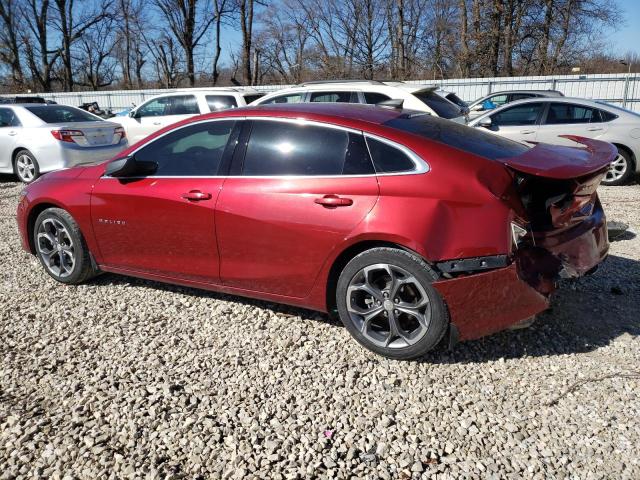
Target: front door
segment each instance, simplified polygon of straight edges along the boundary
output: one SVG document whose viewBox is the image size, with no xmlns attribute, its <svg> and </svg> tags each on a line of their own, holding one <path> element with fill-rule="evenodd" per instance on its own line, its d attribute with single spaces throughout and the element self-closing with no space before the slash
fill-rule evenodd
<svg viewBox="0 0 640 480">
<path fill-rule="evenodd" d="M 0 172 L 7 173 L 12 171 L 12 154 L 15 147 L 15 140 L 20 127 L 20 123 L 12 109 L 8 108 L 0 108 Z"/>
<path fill-rule="evenodd" d="M 154 99 L 142 105 L 133 113 L 133 117 L 129 117 L 126 121 L 125 125 L 130 144 L 132 144 L 144 138 L 154 132 L 164 127 L 200 113 L 200 109 L 195 96 L 191 95 L 169 95 Z"/>
<path fill-rule="evenodd" d="M 310 291 L 322 266 L 329 255 L 370 212 L 378 198 L 378 183 L 361 134 L 314 124 L 264 119 L 253 121 L 240 176 L 229 177 L 223 186 L 216 209 L 216 221 L 221 262 L 221 282 L 226 285 L 247 290 L 302 298 Z"/>
<path fill-rule="evenodd" d="M 101 177 L 96 184 L 92 195 L 91 210 L 92 221 L 101 256 L 101 263 L 109 266 L 206 282 L 217 282 L 219 278 L 219 266 L 214 207 L 225 177 L 217 176 L 224 159 L 231 155 L 235 141 L 228 141 L 240 129 L 232 119 L 197 123 L 180 128 L 158 138 L 133 154 L 137 161 L 157 162 L 158 168 L 154 175 L 142 178 L 125 178 Z"/>
<path fill-rule="evenodd" d="M 544 103 L 526 103 L 505 108 L 490 115 L 492 122 L 490 129 L 501 136 L 518 141 L 535 141 L 539 127 L 539 122 L 543 109 Z"/>
</svg>

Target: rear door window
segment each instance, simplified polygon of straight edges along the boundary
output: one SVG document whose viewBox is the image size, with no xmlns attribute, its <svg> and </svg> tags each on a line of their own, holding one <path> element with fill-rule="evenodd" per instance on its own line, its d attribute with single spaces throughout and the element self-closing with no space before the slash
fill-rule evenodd
<svg viewBox="0 0 640 480">
<path fill-rule="evenodd" d="M 310 102 L 316 102 L 339 103 L 358 103 L 357 92 L 341 91 L 337 92 L 312 92 L 310 95 Z"/>
<path fill-rule="evenodd" d="M 574 124 L 583 123 L 600 122 L 600 116 L 597 109 L 579 105 L 563 103 L 550 102 L 545 122 L 546 125 L 563 124 Z"/>
<path fill-rule="evenodd" d="M 247 105 L 260 98 L 264 96 L 266 94 L 260 93 L 258 94 L 252 94 L 244 95 L 244 98 L 245 102 Z"/>
<path fill-rule="evenodd" d="M 171 102 L 170 115 L 196 115 L 200 113 L 196 98 L 192 95 L 180 95 L 178 96 L 173 96 L 169 97 Z"/>
<path fill-rule="evenodd" d="M 534 94 L 524 93 L 513 93 L 515 94 L 511 94 L 510 101 L 514 101 L 531 98 L 537 97 L 538 96 Z"/>
<path fill-rule="evenodd" d="M 496 126 L 510 126 L 533 125 L 537 123 L 538 118 L 543 106 L 543 103 L 528 103 L 523 105 L 517 105 L 491 115 L 492 124 Z"/>
<path fill-rule="evenodd" d="M 0 108 L 0 128 L 7 127 L 16 127 L 21 125 L 21 124 L 13 110 L 8 108 Z"/>
<path fill-rule="evenodd" d="M 303 98 L 303 93 L 296 93 L 294 94 L 290 94 L 274 97 L 261 103 L 264 104 L 270 104 L 291 103 L 298 103 L 302 102 Z"/>
<path fill-rule="evenodd" d="M 295 123 L 257 120 L 253 123 L 243 165 L 243 176 L 283 176 L 287 175 L 308 176 L 357 175 L 374 173 L 373 166 L 368 156 L 362 135 L 342 130 L 313 125 L 300 125 Z"/>
<path fill-rule="evenodd" d="M 206 95 L 205 98 L 210 111 L 212 112 L 238 107 L 236 100 L 233 96 L 227 95 Z"/>
<path fill-rule="evenodd" d="M 135 153 L 135 160 L 155 162 L 158 166 L 155 176 L 211 176 L 216 175 L 222 160 L 227 143 L 236 122 L 230 120 L 199 123 L 178 129 L 158 138 Z"/>
</svg>

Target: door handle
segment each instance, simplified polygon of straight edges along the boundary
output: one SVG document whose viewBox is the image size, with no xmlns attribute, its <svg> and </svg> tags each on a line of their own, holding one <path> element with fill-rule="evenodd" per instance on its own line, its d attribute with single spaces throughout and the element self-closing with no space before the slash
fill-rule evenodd
<svg viewBox="0 0 640 480">
<path fill-rule="evenodd" d="M 345 198 L 334 195 L 326 195 L 322 197 L 315 199 L 315 203 L 327 208 L 333 208 L 341 206 L 349 206 L 353 204 L 353 200 L 349 198 Z"/>
<path fill-rule="evenodd" d="M 588 128 L 588 131 L 601 131 L 604 129 L 601 127 L 591 127 L 593 128 Z"/>
<path fill-rule="evenodd" d="M 15 131 L 12 131 L 8 132 L 9 137 L 10 136 L 14 136 L 17 135 L 17 132 Z"/>
<path fill-rule="evenodd" d="M 531 134 L 535 133 L 535 130 L 523 130 L 519 132 L 522 134 Z"/>
<path fill-rule="evenodd" d="M 161 125 L 161 122 L 153 122 L 153 125 Z"/>
<path fill-rule="evenodd" d="M 187 200 L 191 201 L 195 201 L 208 200 L 212 198 L 212 196 L 210 193 L 202 192 L 198 190 L 192 190 L 190 191 L 182 194 L 181 197 Z"/>
</svg>

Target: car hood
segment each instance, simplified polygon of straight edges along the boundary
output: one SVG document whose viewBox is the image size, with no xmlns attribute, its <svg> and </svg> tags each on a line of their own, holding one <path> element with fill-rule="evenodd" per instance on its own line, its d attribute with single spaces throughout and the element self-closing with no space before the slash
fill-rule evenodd
<svg viewBox="0 0 640 480">
<path fill-rule="evenodd" d="M 524 153 L 514 157 L 500 159 L 504 164 L 514 170 L 531 175 L 556 179 L 569 179 L 584 176 L 602 169 L 609 165 L 617 156 L 617 148 L 609 143 L 573 135 L 562 135 L 561 137 L 572 140 L 584 147 L 571 147 L 552 145 L 540 143 L 534 143 L 534 147 Z"/>
</svg>

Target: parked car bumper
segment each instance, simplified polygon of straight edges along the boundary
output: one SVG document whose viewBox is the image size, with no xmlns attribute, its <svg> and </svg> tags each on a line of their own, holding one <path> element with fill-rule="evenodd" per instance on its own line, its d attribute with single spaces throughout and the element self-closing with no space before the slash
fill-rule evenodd
<svg viewBox="0 0 640 480">
<path fill-rule="evenodd" d="M 549 296 L 555 289 L 560 278 L 576 278 L 592 272 L 606 257 L 609 248 L 605 215 L 599 204 L 592 215 L 573 228 L 559 232 L 554 231 L 535 235 L 535 247 L 526 247 L 518 251 L 511 259 L 511 264 L 505 267 L 481 273 L 465 275 L 435 282 L 433 285 L 443 297 L 449 310 L 451 322 L 456 327 L 460 341 L 474 339 L 503 330 L 545 310 L 549 304 Z"/>
<path fill-rule="evenodd" d="M 111 145 L 99 147 L 84 147 L 66 142 L 60 142 L 54 147 L 49 145 L 33 152 L 38 161 L 41 173 L 73 167 L 79 165 L 90 163 L 97 163 L 111 159 L 126 148 L 128 147 L 128 142 L 124 140 L 116 145 Z"/>
</svg>

